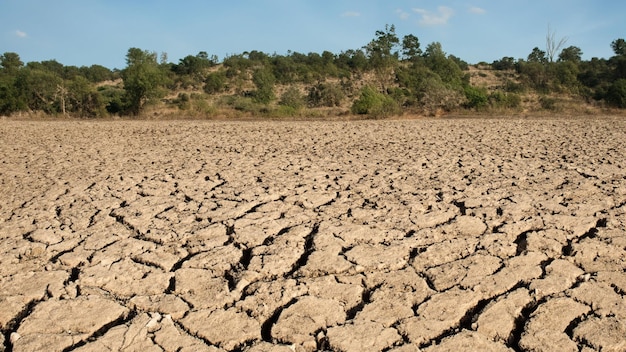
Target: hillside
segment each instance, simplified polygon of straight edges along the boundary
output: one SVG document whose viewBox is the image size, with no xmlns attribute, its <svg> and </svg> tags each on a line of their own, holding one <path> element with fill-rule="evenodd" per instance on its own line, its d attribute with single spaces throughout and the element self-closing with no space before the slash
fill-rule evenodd
<svg viewBox="0 0 626 352">
<path fill-rule="evenodd" d="M 252 93 L 256 89 L 252 77 L 226 86 L 222 92 L 207 94 L 200 85 L 179 86 L 169 91 L 163 98 L 148 105 L 142 115 L 146 118 L 219 118 L 285 117 L 306 118 L 359 117 L 351 113 L 351 108 L 359 98 L 359 94 L 363 87 L 380 85 L 379 80 L 373 72 L 354 76 L 350 80 L 343 78 L 330 78 L 312 83 L 277 84 L 274 88 L 275 99 L 267 105 L 259 106 L 252 101 Z M 489 65 L 469 65 L 463 73 L 468 79 L 471 86 L 484 90 L 489 98 L 512 89 L 515 95 L 519 97 L 519 105 L 513 107 L 491 106 L 469 109 L 462 106 L 450 110 L 436 109 L 431 111 L 414 107 L 405 107 L 399 117 L 462 115 L 500 115 L 515 116 L 561 114 L 578 115 L 617 114 L 624 113 L 618 109 L 610 109 L 600 102 L 586 100 L 575 94 L 556 92 L 541 94 L 535 91 L 521 88 L 523 84 L 520 74 L 512 70 L 501 71 L 495 70 Z M 303 100 L 320 85 L 329 85 L 343 88 L 345 95 L 334 106 L 310 106 L 303 102 L 303 106 L 297 109 L 286 109 L 281 103 L 281 97 L 294 88 Z M 102 84 L 112 88 L 123 89 L 122 79 Z M 220 64 L 210 69 L 211 73 L 223 71 L 224 65 Z M 400 89 L 400 85 L 394 81 L 388 89 Z"/>
<path fill-rule="evenodd" d="M 364 47 L 335 54 L 327 51 L 320 54 L 291 52 L 287 56 L 253 51 L 229 56 L 220 61 L 204 52 L 186 56 L 177 63 L 167 62 L 166 55 L 130 47 L 126 56 L 127 68 L 113 71 L 98 65 L 86 67 L 65 66 L 53 60 L 23 64 L 16 53 L 0 54 L 0 116 L 58 116 L 88 118 L 122 116 L 148 118 L 373 118 L 461 115 L 494 115 L 517 116 L 554 114 L 569 115 L 624 114 L 626 106 L 626 41 L 617 40 L 612 43 L 616 55 L 608 59 L 581 60 L 581 50 L 575 47 L 564 48 L 555 60 L 536 47 L 526 60 L 507 57 L 492 62 L 471 65 L 459 58 L 444 52 L 440 43 L 430 43 L 422 50 L 416 38 L 402 38 L 402 48 L 392 26 L 376 33 L 376 38 Z"/>
</svg>

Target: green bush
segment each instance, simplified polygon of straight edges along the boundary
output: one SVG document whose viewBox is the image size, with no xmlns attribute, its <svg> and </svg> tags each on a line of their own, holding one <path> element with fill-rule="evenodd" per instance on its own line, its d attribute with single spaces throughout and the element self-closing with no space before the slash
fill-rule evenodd
<svg viewBox="0 0 626 352">
<path fill-rule="evenodd" d="M 224 98 L 223 103 L 238 111 L 248 113 L 254 115 L 260 113 L 264 105 L 256 102 L 252 97 L 246 97 L 238 95 L 233 95 Z"/>
<path fill-rule="evenodd" d="M 511 80 L 507 80 L 505 83 L 504 89 L 506 92 L 517 93 L 522 93 L 524 90 L 524 86 Z"/>
<path fill-rule="evenodd" d="M 468 86 L 463 90 L 467 99 L 467 102 L 463 105 L 467 108 L 472 109 L 478 109 L 476 110 L 484 109 L 488 104 L 488 97 L 486 89 L 478 87 Z"/>
<path fill-rule="evenodd" d="M 179 93 L 178 97 L 174 100 L 174 102 L 178 107 L 179 109 L 184 110 L 189 110 L 191 107 L 191 99 L 188 93 Z"/>
<path fill-rule="evenodd" d="M 303 97 L 299 90 L 295 87 L 289 87 L 281 96 L 279 103 L 279 105 L 292 108 L 292 109 L 297 110 L 301 109 L 304 106 L 305 102 Z"/>
<path fill-rule="evenodd" d="M 361 96 L 353 104 L 351 110 L 353 114 L 368 115 L 376 118 L 381 117 L 385 117 L 400 113 L 401 111 L 400 107 L 394 99 L 388 96 L 378 92 L 368 85 L 361 90 Z"/>
<path fill-rule="evenodd" d="M 518 94 L 510 93 L 505 93 L 500 91 L 496 91 L 489 95 L 489 101 L 492 107 L 501 108 L 517 108 L 521 106 L 521 98 Z"/>
<path fill-rule="evenodd" d="M 227 76 L 225 71 L 219 71 L 208 74 L 204 82 L 205 83 L 204 87 L 204 91 L 209 94 L 219 93 L 226 89 Z"/>
<path fill-rule="evenodd" d="M 254 98 L 257 103 L 268 104 L 275 98 L 274 91 L 274 87 L 276 79 L 271 71 L 267 68 L 262 68 L 256 70 L 253 75 L 253 81 L 257 89 L 254 93 Z"/>
<path fill-rule="evenodd" d="M 626 108 L 626 79 L 619 79 L 612 84 L 608 89 L 606 96 L 606 101 L 611 105 L 620 108 Z"/>
<path fill-rule="evenodd" d="M 307 100 L 310 107 L 331 107 L 340 106 L 342 101 L 346 97 L 341 86 L 337 84 L 327 83 L 319 83 L 309 89 Z"/>
<path fill-rule="evenodd" d="M 546 96 L 542 96 L 539 100 L 540 105 L 542 109 L 553 111 L 557 111 L 560 109 L 559 108 L 557 104 L 557 100 L 554 98 Z"/>
<path fill-rule="evenodd" d="M 279 105 L 277 109 L 268 113 L 270 116 L 279 117 L 292 117 L 298 115 L 299 109 L 294 108 L 290 106 L 283 105 Z"/>
</svg>

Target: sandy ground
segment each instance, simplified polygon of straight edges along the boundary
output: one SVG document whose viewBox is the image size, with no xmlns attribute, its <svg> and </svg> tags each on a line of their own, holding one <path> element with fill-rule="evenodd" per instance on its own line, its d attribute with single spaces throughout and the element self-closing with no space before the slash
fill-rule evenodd
<svg viewBox="0 0 626 352">
<path fill-rule="evenodd" d="M 626 121 L 616 119 L 578 120 L 483 120 L 479 119 L 365 122 L 215 122 L 167 121 L 52 122 L 0 121 L 0 347 L 8 351 L 303 351 L 324 350 L 347 351 L 626 351 Z"/>
</svg>

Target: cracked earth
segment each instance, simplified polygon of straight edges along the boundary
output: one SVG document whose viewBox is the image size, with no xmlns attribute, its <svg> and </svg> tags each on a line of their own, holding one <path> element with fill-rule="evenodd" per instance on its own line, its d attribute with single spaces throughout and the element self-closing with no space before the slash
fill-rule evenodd
<svg viewBox="0 0 626 352">
<path fill-rule="evenodd" d="M 166 121 L 51 122 L 3 121 L 0 130 L 0 350 L 9 351 L 400 351 L 626 351 L 626 121 L 614 119 L 534 120 L 458 120 L 355 122 L 220 122 Z"/>
</svg>

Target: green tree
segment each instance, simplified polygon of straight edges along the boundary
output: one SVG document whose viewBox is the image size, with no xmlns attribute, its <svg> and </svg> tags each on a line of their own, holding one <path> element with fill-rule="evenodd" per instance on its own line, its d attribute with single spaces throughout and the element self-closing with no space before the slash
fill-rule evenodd
<svg viewBox="0 0 626 352">
<path fill-rule="evenodd" d="M 285 106 L 290 108 L 294 110 L 299 110 L 305 105 L 305 101 L 302 95 L 298 89 L 294 86 L 290 86 L 280 97 L 279 105 Z"/>
<path fill-rule="evenodd" d="M 467 101 L 464 105 L 466 108 L 480 110 L 486 108 L 488 105 L 489 100 L 486 88 L 478 87 L 469 86 L 469 85 L 464 88 L 464 92 L 467 99 Z"/>
<path fill-rule="evenodd" d="M 293 83 L 297 80 L 298 76 L 298 65 L 296 64 L 291 56 L 275 55 L 272 59 L 273 73 L 279 83 L 284 84 L 289 84 Z"/>
<path fill-rule="evenodd" d="M 577 92 L 580 84 L 578 77 L 580 71 L 578 65 L 575 61 L 562 61 L 555 63 L 555 74 L 558 81 L 562 86 L 566 88 L 572 92 Z"/>
<path fill-rule="evenodd" d="M 386 91 L 386 87 L 390 84 L 393 76 L 392 74 L 398 62 L 398 53 L 396 49 L 399 44 L 399 39 L 396 34 L 394 25 L 386 25 L 384 31 L 380 30 L 375 32 L 375 39 L 370 42 L 365 48 L 369 62 L 370 67 L 374 69 L 382 89 Z"/>
<path fill-rule="evenodd" d="M 341 69 L 347 70 L 353 72 L 363 71 L 366 69 L 368 61 L 367 57 L 363 51 L 364 50 L 355 50 L 351 49 L 340 53 L 336 58 L 335 62 L 337 66 Z"/>
<path fill-rule="evenodd" d="M 434 72 L 425 65 L 421 64 L 416 65 L 412 65 L 404 69 L 399 70 L 397 80 L 401 88 L 406 90 L 406 95 L 407 99 L 405 104 L 410 107 L 417 108 L 427 114 L 435 114 L 439 111 L 448 111 L 458 107 L 464 104 L 466 100 L 462 86 L 454 86 L 443 81 L 440 75 Z"/>
<path fill-rule="evenodd" d="M 52 72 L 40 69 L 27 68 L 20 70 L 15 83 L 20 99 L 31 111 L 41 111 L 48 114 L 55 114 L 63 111 L 66 92 L 63 80 L 59 76 Z"/>
<path fill-rule="evenodd" d="M 113 80 L 114 78 L 113 72 L 109 69 L 105 67 L 100 65 L 95 64 L 88 67 L 84 66 L 80 68 L 81 74 L 91 82 L 96 83 L 102 82 L 108 80 Z"/>
<path fill-rule="evenodd" d="M 591 88 L 596 88 L 601 85 L 608 82 L 612 74 L 609 66 L 606 59 L 593 58 L 589 61 L 585 61 L 581 62 L 580 67 L 580 73 L 577 78 L 585 86 Z"/>
<path fill-rule="evenodd" d="M 208 74 L 205 79 L 204 91 L 209 94 L 219 93 L 226 89 L 226 84 L 227 80 L 226 71 L 222 70 L 217 71 Z"/>
<path fill-rule="evenodd" d="M 433 72 L 440 76 L 442 81 L 452 87 L 462 87 L 462 73 L 460 68 L 454 60 L 447 57 L 439 42 L 434 42 L 429 44 L 424 52 L 425 65 Z"/>
<path fill-rule="evenodd" d="M 80 117 L 98 117 L 104 115 L 105 111 L 103 100 L 89 80 L 82 76 L 77 76 L 68 83 L 68 96 L 67 107 L 69 111 Z"/>
<path fill-rule="evenodd" d="M 531 87 L 535 89 L 539 89 L 543 91 L 547 90 L 549 82 L 548 75 L 546 71 L 546 64 L 535 60 L 529 61 L 524 61 L 520 60 L 516 65 L 517 71 L 520 75 L 521 79 L 524 81 L 526 86 Z"/>
<path fill-rule="evenodd" d="M 341 88 L 338 84 L 330 83 L 319 83 L 319 84 L 312 86 L 309 90 L 307 98 L 310 107 L 331 107 L 340 106 L 342 101 L 345 97 L 345 95 Z"/>
<path fill-rule="evenodd" d="M 6 52 L 0 56 L 0 65 L 2 74 L 13 75 L 17 74 L 17 71 L 22 68 L 24 64 L 21 60 L 18 54 L 13 52 Z"/>
<path fill-rule="evenodd" d="M 23 67 L 23 63 L 18 54 L 11 52 L 6 52 L 2 55 L 0 55 L 0 115 L 9 115 L 12 113 L 26 108 L 26 104 L 21 98 L 16 86 L 16 82 L 19 72 Z"/>
<path fill-rule="evenodd" d="M 419 38 L 414 35 L 410 34 L 404 36 L 402 40 L 402 52 L 403 58 L 407 60 L 412 61 L 421 56 L 422 52 L 420 45 Z"/>
<path fill-rule="evenodd" d="M 611 47 L 616 55 L 619 56 L 626 56 L 626 40 L 620 38 L 615 40 L 611 43 Z"/>
<path fill-rule="evenodd" d="M 215 65 L 215 63 L 209 59 L 208 55 L 205 51 L 201 51 L 195 56 L 189 55 L 179 60 L 179 64 L 172 66 L 172 70 L 177 74 L 182 75 L 190 75 L 197 79 L 202 79 L 202 75 L 205 70 Z"/>
<path fill-rule="evenodd" d="M 387 95 L 378 92 L 373 88 L 369 86 L 365 86 L 361 91 L 360 97 L 354 102 L 351 109 L 352 113 L 362 115 L 369 115 L 374 118 L 391 116 L 401 113 L 401 110 L 396 101 Z"/>
<path fill-rule="evenodd" d="M 559 55 L 558 60 L 559 61 L 568 61 L 576 63 L 580 63 L 582 59 L 582 54 L 583 54 L 581 49 L 575 46 L 570 46 L 568 47 L 563 49 Z"/>
<path fill-rule="evenodd" d="M 274 87 L 276 79 L 270 69 L 266 67 L 261 67 L 254 72 L 253 77 L 253 82 L 257 89 L 254 93 L 254 100 L 259 103 L 265 104 L 269 104 L 275 98 L 274 91 Z"/>
<path fill-rule="evenodd" d="M 166 82 L 166 74 L 160 67 L 157 61 L 157 54 L 154 52 L 146 51 L 136 48 L 130 48 L 126 56 L 127 67 L 122 71 L 122 75 L 128 111 L 134 115 L 138 115 L 142 110 L 148 100 L 158 97 L 162 95 L 161 89 Z"/>
<path fill-rule="evenodd" d="M 547 63 L 548 61 L 546 57 L 546 52 L 542 50 L 541 51 L 538 47 L 534 47 L 536 48 L 533 48 L 531 53 L 528 55 L 527 60 L 528 62 L 539 63 Z"/>
<path fill-rule="evenodd" d="M 615 57 L 610 58 L 609 63 L 613 68 L 613 75 L 616 80 L 622 79 L 626 79 L 626 41 L 622 38 L 615 40 L 610 44 L 615 54 Z"/>
<path fill-rule="evenodd" d="M 503 58 L 499 60 L 495 60 L 491 65 L 494 70 L 503 70 L 501 71 L 511 70 L 515 68 L 515 59 L 512 57 L 503 57 Z"/>
<path fill-rule="evenodd" d="M 621 108 L 626 108 L 626 79 L 619 79 L 614 82 L 609 88 L 606 95 L 606 100 L 610 105 Z"/>
</svg>

